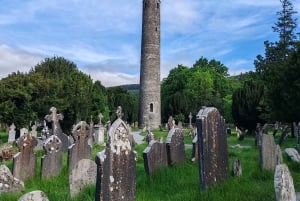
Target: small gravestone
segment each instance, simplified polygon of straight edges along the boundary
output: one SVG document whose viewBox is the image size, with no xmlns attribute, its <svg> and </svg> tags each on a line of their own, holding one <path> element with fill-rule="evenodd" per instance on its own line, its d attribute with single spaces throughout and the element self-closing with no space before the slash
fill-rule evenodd
<svg viewBox="0 0 300 201">
<path fill-rule="evenodd" d="M 36 155 L 33 151 L 33 150 L 37 144 L 37 142 L 36 138 L 31 135 L 31 133 L 30 133 L 20 137 L 18 144 L 19 150 L 21 152 L 19 152 L 13 156 L 13 176 L 23 181 L 27 178 L 35 176 L 37 159 Z"/>
<path fill-rule="evenodd" d="M 242 176 L 242 167 L 241 163 L 239 159 L 235 159 L 233 162 L 232 170 L 233 174 L 233 176 L 238 177 Z"/>
<path fill-rule="evenodd" d="M 36 137 L 37 139 L 37 129 L 36 131 L 37 127 L 35 124 L 30 128 L 32 129 L 31 132 L 32 136 Z"/>
<path fill-rule="evenodd" d="M 62 144 L 61 140 L 55 135 L 52 135 L 44 142 L 43 147 L 46 153 L 42 158 L 41 161 L 41 177 L 43 178 L 47 178 L 58 175 L 61 173 L 62 167 L 62 151 L 61 153 Z"/>
<path fill-rule="evenodd" d="M 96 144 L 100 144 L 100 145 L 104 144 L 104 137 L 105 131 L 105 127 L 101 125 L 97 125 L 95 126 L 94 127 L 94 139 Z"/>
<path fill-rule="evenodd" d="M 276 145 L 276 165 L 284 163 L 283 162 L 282 151 L 280 146 L 278 145 Z"/>
<path fill-rule="evenodd" d="M 198 161 L 199 154 L 198 151 L 198 142 L 197 144 L 198 140 L 198 136 L 196 135 L 195 135 L 192 141 L 192 162 Z"/>
<path fill-rule="evenodd" d="M 276 166 L 274 178 L 274 184 L 276 197 L 276 201 L 296 201 L 296 195 L 293 182 L 293 179 L 289 171 L 288 167 L 284 164 L 280 164 Z"/>
<path fill-rule="evenodd" d="M 24 136 L 24 135 L 28 134 L 28 129 L 26 128 L 21 128 L 20 131 L 20 137 Z"/>
<path fill-rule="evenodd" d="M 299 164 L 300 160 L 300 156 L 298 152 L 295 148 L 286 148 L 285 151 L 288 155 L 294 162 L 298 162 Z"/>
<path fill-rule="evenodd" d="M 106 149 L 101 152 L 97 153 L 96 159 L 97 167 L 97 174 L 95 201 L 117 200 L 121 200 L 132 201 L 136 200 L 136 166 L 137 154 L 132 148 L 129 138 L 130 135 L 129 130 L 125 122 L 121 119 L 122 113 L 121 108 L 119 105 L 117 112 L 118 119 L 112 124 L 109 130 L 109 138 L 107 144 Z"/>
<path fill-rule="evenodd" d="M 200 185 L 202 189 L 206 189 L 215 184 L 219 182 L 228 176 L 228 160 L 227 143 L 226 126 L 224 118 L 222 117 L 217 109 L 213 107 L 204 107 L 198 112 L 196 120 L 197 127 L 198 145 L 199 155 L 200 181 Z"/>
<path fill-rule="evenodd" d="M 189 114 L 189 128 L 193 128 L 192 123 L 192 116 L 193 118 L 191 111 Z"/>
<path fill-rule="evenodd" d="M 43 191 L 37 190 L 35 191 L 33 191 L 25 194 L 18 199 L 18 201 L 49 201 L 48 197 L 47 196 Z"/>
<path fill-rule="evenodd" d="M 9 134 L 8 138 L 8 142 L 14 142 L 15 140 L 16 132 L 15 128 L 16 130 L 15 124 L 14 126 L 14 122 L 9 128 L 9 132 L 8 136 Z"/>
<path fill-rule="evenodd" d="M 57 114 L 57 110 L 55 107 L 51 107 L 50 110 L 51 114 L 45 116 L 45 120 L 48 122 L 51 122 L 52 126 L 50 135 L 54 135 L 58 136 L 58 137 L 62 142 L 62 151 L 64 152 L 68 151 L 69 144 L 69 140 L 68 136 L 64 134 L 59 123 L 59 120 L 63 120 L 64 116 L 61 114 Z"/>
<path fill-rule="evenodd" d="M 148 145 L 143 152 L 144 166 L 146 173 L 150 174 L 161 167 L 167 167 L 168 165 L 167 154 L 166 149 L 166 145 L 165 143 L 161 143 L 154 140 L 151 140 Z"/>
<path fill-rule="evenodd" d="M 175 121 L 171 115 L 168 120 L 167 126 L 168 128 L 168 130 L 170 130 L 175 127 Z"/>
<path fill-rule="evenodd" d="M 275 144 L 273 135 L 269 135 L 263 134 L 262 137 L 262 143 L 260 151 L 260 165 L 262 169 L 270 170 L 274 171 L 277 164 L 278 157 L 277 154 L 277 149 L 276 144 Z"/>
<path fill-rule="evenodd" d="M 166 142 L 167 151 L 168 163 L 170 166 L 176 163 L 178 163 L 185 162 L 186 160 L 185 152 L 184 139 L 184 129 L 174 128 L 169 131 Z"/>
<path fill-rule="evenodd" d="M 78 161 L 70 173 L 69 177 L 70 193 L 71 197 L 73 197 L 77 195 L 84 187 L 90 184 L 96 184 L 96 179 L 97 167 L 95 162 L 89 159 L 81 159 L 83 160 Z"/>
<path fill-rule="evenodd" d="M 183 129 L 183 122 L 182 121 L 178 121 L 178 123 L 177 127 L 181 129 Z"/>
<path fill-rule="evenodd" d="M 295 133 L 297 146 L 300 146 L 300 121 L 298 124 L 295 122 L 293 122 L 294 132 Z"/>
<path fill-rule="evenodd" d="M 4 165 L 1 165 L 0 168 L 0 194 L 6 192 L 19 192 L 23 190 L 24 188 L 24 183 L 18 179 L 14 177 L 13 176 L 8 167 Z"/>
<path fill-rule="evenodd" d="M 76 164 L 76 163 L 82 159 L 90 159 L 91 157 L 91 151 L 92 149 L 88 142 L 91 135 L 91 132 L 90 127 L 86 122 L 82 121 L 81 122 L 77 124 L 74 128 L 72 132 L 73 138 L 75 139 L 75 143 L 71 145 L 68 149 L 68 167 L 70 171 L 71 171 Z"/>
</svg>

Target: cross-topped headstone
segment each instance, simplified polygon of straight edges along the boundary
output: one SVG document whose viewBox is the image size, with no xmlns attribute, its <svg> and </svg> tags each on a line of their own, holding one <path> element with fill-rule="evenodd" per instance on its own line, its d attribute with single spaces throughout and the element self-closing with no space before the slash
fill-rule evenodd
<svg viewBox="0 0 300 201">
<path fill-rule="evenodd" d="M 102 120 L 103 116 L 102 113 L 99 113 L 98 117 L 99 119 L 99 125 L 102 125 Z"/>
</svg>

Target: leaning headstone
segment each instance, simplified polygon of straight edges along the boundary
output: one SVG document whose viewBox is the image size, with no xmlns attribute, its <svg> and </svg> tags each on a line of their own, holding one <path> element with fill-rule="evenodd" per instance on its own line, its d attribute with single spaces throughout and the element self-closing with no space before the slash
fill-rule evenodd
<svg viewBox="0 0 300 201">
<path fill-rule="evenodd" d="M 75 143 L 71 145 L 68 149 L 68 166 L 70 172 L 76 164 L 76 163 L 82 159 L 90 159 L 91 157 L 91 152 L 92 148 L 88 142 L 90 138 L 91 134 L 90 126 L 86 123 L 86 122 L 82 121 L 81 122 L 77 124 L 74 128 L 72 132 L 73 138 L 75 139 Z"/>
<path fill-rule="evenodd" d="M 167 137 L 166 144 L 167 151 L 168 163 L 170 166 L 175 164 L 176 163 L 186 162 L 184 139 L 184 129 L 174 128 L 170 130 Z"/>
<path fill-rule="evenodd" d="M 37 190 L 35 191 L 33 191 L 25 194 L 18 199 L 18 201 L 49 201 L 48 197 L 47 196 L 43 191 Z"/>
<path fill-rule="evenodd" d="M 200 181 L 200 185 L 202 189 L 206 189 L 222 180 L 228 176 L 228 160 L 227 143 L 226 126 L 224 118 L 222 117 L 217 109 L 213 107 L 204 107 L 198 112 L 196 120 L 197 127 L 198 143 L 199 155 Z"/>
<path fill-rule="evenodd" d="M 20 137 L 18 144 L 19 150 L 21 152 L 19 152 L 13 156 L 13 176 L 23 181 L 27 178 L 35 176 L 36 168 L 37 157 L 33 150 L 37 144 L 37 140 L 30 133 Z"/>
<path fill-rule="evenodd" d="M 64 116 L 61 114 L 57 114 L 57 110 L 55 107 L 51 107 L 50 110 L 51 114 L 45 116 L 45 120 L 52 123 L 52 126 L 50 135 L 54 135 L 58 136 L 58 137 L 62 142 L 62 151 L 64 151 L 64 152 L 68 151 L 69 144 L 69 140 L 68 136 L 64 134 L 59 123 L 59 120 L 63 120 Z"/>
<path fill-rule="evenodd" d="M 62 144 L 61 140 L 55 135 L 52 135 L 44 142 L 43 147 L 46 153 L 42 158 L 41 161 L 41 178 L 47 178 L 58 175 L 61 173 L 62 167 L 62 151 L 61 153 Z"/>
<path fill-rule="evenodd" d="M 20 131 L 20 137 L 25 136 L 23 135 L 28 134 L 28 129 L 26 128 L 21 128 Z"/>
<path fill-rule="evenodd" d="M 262 137 L 262 143 L 260 151 L 260 165 L 262 169 L 270 170 L 274 171 L 278 161 L 277 151 L 277 147 L 274 141 L 274 139 L 273 135 L 269 135 L 263 134 Z"/>
<path fill-rule="evenodd" d="M 280 164 L 276 166 L 274 178 L 274 184 L 276 196 L 276 201 L 296 201 L 296 195 L 293 182 L 293 179 L 289 171 L 288 167 L 284 164 Z"/>
<path fill-rule="evenodd" d="M 292 160 L 299 163 L 300 161 L 300 156 L 298 152 L 295 148 L 286 148 L 285 151 Z"/>
<path fill-rule="evenodd" d="M 15 124 L 14 126 L 14 122 L 9 128 L 9 132 L 8 136 L 9 134 L 8 138 L 8 142 L 14 142 L 15 140 L 16 132 L 15 128 L 16 130 Z"/>
<path fill-rule="evenodd" d="M 156 170 L 162 167 L 167 167 L 168 165 L 167 154 L 166 149 L 166 145 L 165 143 L 161 143 L 154 140 L 151 140 L 148 145 L 143 152 L 144 166 L 146 173 L 150 174 L 154 172 Z"/>
<path fill-rule="evenodd" d="M 117 200 L 121 200 L 132 201 L 136 200 L 136 167 L 137 153 L 132 149 L 132 145 L 130 144 L 129 135 L 130 135 L 129 130 L 125 122 L 121 118 L 121 108 L 119 107 L 117 112 L 118 118 L 111 126 L 109 130 L 109 139 L 107 144 L 106 149 L 101 152 L 97 153 L 96 159 L 97 167 L 97 174 L 95 201 Z"/>
<path fill-rule="evenodd" d="M 95 162 L 89 159 L 83 159 L 79 161 L 78 161 L 75 166 L 70 173 L 69 177 L 70 193 L 71 197 L 73 197 L 77 195 L 84 187 L 90 184 L 94 184 L 96 183 L 96 179 L 97 167 Z"/>
<path fill-rule="evenodd" d="M 235 159 L 233 162 L 232 170 L 233 176 L 238 177 L 242 176 L 242 167 L 241 163 L 239 159 Z"/>
<path fill-rule="evenodd" d="M 8 167 L 4 165 L 1 165 L 0 168 L 0 194 L 6 192 L 19 192 L 23 190 L 24 188 L 24 183 L 18 179 L 14 177 L 13 176 Z"/>
</svg>

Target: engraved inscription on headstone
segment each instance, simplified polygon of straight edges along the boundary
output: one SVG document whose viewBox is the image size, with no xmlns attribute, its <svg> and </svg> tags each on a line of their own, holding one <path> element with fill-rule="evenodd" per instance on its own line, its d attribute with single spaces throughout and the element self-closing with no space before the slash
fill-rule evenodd
<svg viewBox="0 0 300 201">
<path fill-rule="evenodd" d="M 13 176 L 23 181 L 27 178 L 36 176 L 35 175 L 36 169 L 36 162 L 37 158 L 35 153 L 33 151 L 34 148 L 37 144 L 37 140 L 30 133 L 20 137 L 18 144 L 18 145 L 20 152 L 14 155 L 13 160 Z"/>
<path fill-rule="evenodd" d="M 196 121 L 197 127 L 198 142 L 199 160 L 200 183 L 202 189 L 206 189 L 228 176 L 228 162 L 227 141 L 226 128 L 225 121 L 216 108 L 212 107 L 204 107 L 198 112 Z"/>
</svg>

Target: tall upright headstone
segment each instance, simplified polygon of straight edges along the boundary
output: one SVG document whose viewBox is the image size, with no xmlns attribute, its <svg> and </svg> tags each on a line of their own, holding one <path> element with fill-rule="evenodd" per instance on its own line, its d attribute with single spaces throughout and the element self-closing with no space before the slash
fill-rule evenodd
<svg viewBox="0 0 300 201">
<path fill-rule="evenodd" d="M 9 128 L 9 131 L 8 142 L 14 142 L 15 141 L 16 131 L 15 129 L 17 128 L 15 126 L 13 122 L 12 124 Z"/>
<path fill-rule="evenodd" d="M 177 163 L 180 163 L 185 162 L 186 158 L 185 154 L 184 135 L 184 129 L 176 128 L 174 128 L 169 131 L 166 141 L 167 156 L 168 160 L 168 165 L 172 166 L 173 165 Z"/>
<path fill-rule="evenodd" d="M 142 31 L 141 52 L 140 75 L 140 91 L 139 114 L 139 127 L 144 129 L 145 125 L 145 119 L 149 119 L 149 127 L 154 128 L 159 128 L 161 121 L 161 111 L 160 78 L 160 0 L 143 0 L 143 8 Z"/>
<path fill-rule="evenodd" d="M 132 149 L 132 145 L 130 142 L 130 136 L 129 129 L 126 124 L 121 118 L 122 113 L 119 111 L 117 112 L 118 118 L 111 126 L 109 130 L 109 138 L 107 144 L 106 149 L 101 152 L 98 152 L 96 157 L 97 169 L 96 191 L 95 198 L 96 201 L 117 200 L 136 201 L 136 167 L 137 153 Z M 121 110 L 121 108 L 117 109 Z"/>
<path fill-rule="evenodd" d="M 222 117 L 217 109 L 213 107 L 204 107 L 198 112 L 196 120 L 197 128 L 198 141 L 199 163 L 200 183 L 202 189 L 206 189 L 228 176 L 228 160 L 227 143 L 226 126 L 224 118 Z"/>
</svg>

